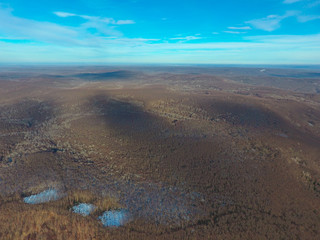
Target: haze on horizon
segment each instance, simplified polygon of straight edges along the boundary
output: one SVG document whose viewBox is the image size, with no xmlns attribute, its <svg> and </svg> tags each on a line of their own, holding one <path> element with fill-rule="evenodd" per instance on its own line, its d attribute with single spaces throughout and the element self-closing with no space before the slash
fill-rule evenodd
<svg viewBox="0 0 320 240">
<path fill-rule="evenodd" d="M 201 0 L 169 1 L 125 0 L 121 1 L 109 0 L 51 1 L 47 0 L 39 1 L 6 0 L 0 2 L 0 63 L 161 63 L 234 64 L 320 64 L 320 0 L 283 0 L 239 1 L 233 0 L 221 1 Z"/>
</svg>

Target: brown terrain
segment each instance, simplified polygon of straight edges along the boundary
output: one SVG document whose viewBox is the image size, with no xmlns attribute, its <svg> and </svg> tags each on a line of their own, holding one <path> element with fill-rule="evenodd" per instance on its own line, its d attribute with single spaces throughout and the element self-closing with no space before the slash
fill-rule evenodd
<svg viewBox="0 0 320 240">
<path fill-rule="evenodd" d="M 320 70 L 314 69 L 192 66 L 160 67 L 153 66 L 145 67 L 51 67 L 0 67 L 0 239 L 319 239 L 320 233 Z M 118 227 L 104 227 L 97 217 L 105 210 L 124 208 L 130 213 L 130 219 L 125 225 Z M 58 200 L 40 204 L 26 204 L 22 198 L 49 189 L 56 189 L 61 196 Z M 95 203 L 99 209 L 86 218 L 69 210 L 73 205 L 80 202 Z"/>
</svg>

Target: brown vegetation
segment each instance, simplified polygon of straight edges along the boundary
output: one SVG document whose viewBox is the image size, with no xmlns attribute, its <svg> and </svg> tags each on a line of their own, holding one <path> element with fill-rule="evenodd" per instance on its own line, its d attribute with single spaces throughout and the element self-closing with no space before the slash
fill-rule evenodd
<svg viewBox="0 0 320 240">
<path fill-rule="evenodd" d="M 60 77 L 33 74 L 29 79 L 18 74 L 14 81 L 0 80 L 0 209 L 0 239 L 318 239 L 320 226 L 320 99 L 316 91 L 317 81 L 294 82 L 296 88 L 305 84 L 304 91 L 291 91 L 284 89 L 287 81 L 292 81 L 283 77 L 284 70 L 272 70 L 269 76 L 251 69 L 235 70 L 239 76 L 225 70 L 230 79 L 223 75 L 220 70 L 183 68 L 165 69 L 150 68 L 142 72 L 138 71 L 133 74 L 130 68 L 124 71 L 105 69 L 88 70 L 89 74 L 66 68 L 54 69 Z M 104 210 L 126 208 L 134 214 L 129 223 L 117 229 L 102 227 L 97 218 Z M 57 188 L 66 195 L 58 201 L 36 205 L 28 205 L 22 202 L 21 196 L 37 193 L 48 188 Z M 70 207 L 82 202 L 95 204 L 98 208 L 91 216 L 83 217 L 71 212 Z M 303 73 L 288 70 L 287 74 L 299 76 Z M 121 81 L 112 78 L 114 72 L 121 75 Z M 247 85 L 253 82 L 257 76 L 256 85 Z"/>
<path fill-rule="evenodd" d="M 99 239 L 103 237 L 102 233 L 106 234 L 103 230 L 102 224 L 97 220 L 98 216 L 105 211 L 113 209 L 118 209 L 122 207 L 115 198 L 107 197 L 101 197 L 88 191 L 80 190 L 76 190 L 67 194 L 62 199 L 52 202 L 42 204 L 30 205 L 23 203 L 22 198 L 16 194 L 8 197 L 1 197 L 0 202 L 0 207 L 1 211 L 0 218 L 0 238 L 3 239 Z M 93 203 L 96 207 L 95 211 L 85 218 L 71 212 L 71 208 L 80 203 Z"/>
</svg>

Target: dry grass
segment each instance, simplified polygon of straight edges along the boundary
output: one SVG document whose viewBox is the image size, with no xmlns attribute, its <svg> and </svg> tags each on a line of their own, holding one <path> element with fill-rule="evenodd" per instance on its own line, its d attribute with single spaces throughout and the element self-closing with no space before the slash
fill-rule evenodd
<svg viewBox="0 0 320 240">
<path fill-rule="evenodd" d="M 18 194 L 8 197 L 0 197 L 0 239 L 80 239 L 108 239 L 108 235 L 102 225 L 97 219 L 97 215 L 106 210 L 120 208 L 121 206 L 115 198 L 103 197 L 95 195 L 89 191 L 78 190 L 71 192 L 66 196 L 58 201 L 35 205 L 30 205 L 23 203 L 22 199 Z M 97 206 L 95 212 L 90 217 L 83 217 L 71 212 L 70 208 L 79 203 L 91 203 Z"/>
<path fill-rule="evenodd" d="M 60 187 L 58 182 L 46 181 L 39 183 L 38 184 L 28 188 L 24 193 L 23 195 L 29 196 L 28 195 L 38 194 L 40 192 L 44 191 L 48 189 L 59 189 L 59 187 Z"/>
<path fill-rule="evenodd" d="M 210 215 L 181 227 L 159 225 L 136 218 L 127 225 L 116 230 L 102 227 L 97 218 L 102 211 L 121 207 L 115 198 L 98 196 L 88 191 L 72 191 L 58 201 L 36 205 L 26 205 L 18 194 L 0 199 L 0 239 L 159 239 L 318 239 L 320 226 L 318 179 L 319 179 L 320 97 L 246 85 L 240 86 L 222 79 L 214 79 L 203 76 L 172 74 L 157 74 L 155 82 L 167 86 L 146 85 L 133 81 L 121 88 L 117 83 L 104 82 L 84 85 L 80 88 L 65 88 L 62 92 L 61 85 L 68 86 L 70 80 L 58 80 L 58 89 L 52 79 L 30 82 L 0 81 L 0 132 L 10 135 L 0 138 L 0 192 L 8 193 L 25 189 L 27 194 L 34 194 L 49 188 L 65 189 L 84 188 L 88 187 L 94 191 L 99 191 L 99 186 L 112 180 L 120 182 L 131 181 L 138 183 L 163 183 L 173 188 L 182 186 L 186 192 L 197 192 L 205 196 L 204 201 L 195 204 L 205 208 Z M 72 212 L 69 208 L 82 202 L 96 204 L 97 210 L 85 218 Z M 139 184 L 129 193 L 124 192 L 122 196 L 134 194 Z M 227 199 L 227 205 L 220 204 L 220 199 Z M 34 98 L 40 101 L 26 101 L 26 98 Z M 280 132 L 286 134 L 287 138 L 279 136 Z M 8 161 L 13 152 L 16 157 Z M 28 127 L 28 118 L 33 125 Z M 301 161 L 287 161 L 293 158 Z M 28 189 L 36 183 L 40 185 Z"/>
<path fill-rule="evenodd" d="M 106 211 L 113 209 L 119 209 L 123 207 L 118 203 L 117 199 L 110 197 L 106 198 L 98 199 L 98 200 L 94 202 L 94 204 L 97 208 L 95 209 L 95 213 L 98 213 Z"/>
<path fill-rule="evenodd" d="M 57 204 L 58 204 L 69 209 L 74 206 L 81 203 L 88 203 L 92 204 L 96 206 L 94 213 L 96 215 L 109 210 L 114 209 L 118 209 L 122 208 L 117 199 L 113 197 L 102 197 L 98 195 L 96 195 L 91 192 L 87 190 L 74 190 L 69 193 L 66 197 L 58 201 Z"/>
<path fill-rule="evenodd" d="M 74 190 L 76 191 L 71 191 L 62 201 L 65 205 L 72 206 L 73 206 L 80 203 L 92 203 L 92 204 L 96 201 L 97 197 L 92 193 L 90 191 L 84 190 Z"/>
<path fill-rule="evenodd" d="M 101 234 L 103 230 L 102 226 L 97 221 L 92 218 L 86 218 L 73 214 L 69 211 L 53 207 L 49 207 L 44 205 L 28 205 L 21 203 L 13 202 L 1 206 L 0 223 L 0 239 L 76 239 L 102 239 Z"/>
</svg>

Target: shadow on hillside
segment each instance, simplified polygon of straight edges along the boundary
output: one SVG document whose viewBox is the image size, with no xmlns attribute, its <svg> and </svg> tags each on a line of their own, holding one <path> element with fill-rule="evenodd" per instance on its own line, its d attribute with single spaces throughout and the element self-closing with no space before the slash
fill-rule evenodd
<svg viewBox="0 0 320 240">
<path fill-rule="evenodd" d="M 88 81 L 101 81 L 118 80 L 122 81 L 125 80 L 129 80 L 133 78 L 138 75 L 138 73 L 131 71 L 123 70 L 119 70 L 117 71 L 108 72 L 96 73 L 83 73 L 72 75 L 72 77 L 74 77 L 82 79 Z"/>
<path fill-rule="evenodd" d="M 219 100 L 214 100 L 216 101 L 211 101 L 206 104 L 208 109 L 207 109 L 213 117 L 218 117 L 225 120 L 228 123 L 232 125 L 237 125 L 249 127 L 260 128 L 270 128 L 278 130 L 284 127 L 288 124 L 282 117 L 271 111 L 260 106 L 251 104 L 231 102 Z"/>
<path fill-rule="evenodd" d="M 144 111 L 142 107 L 126 101 L 112 99 L 105 95 L 98 95 L 89 100 L 89 107 L 101 115 L 106 125 L 117 131 L 120 134 L 131 135 L 129 136 L 135 135 L 160 136 L 164 128 L 168 127 L 161 119 L 151 114 Z"/>
</svg>

